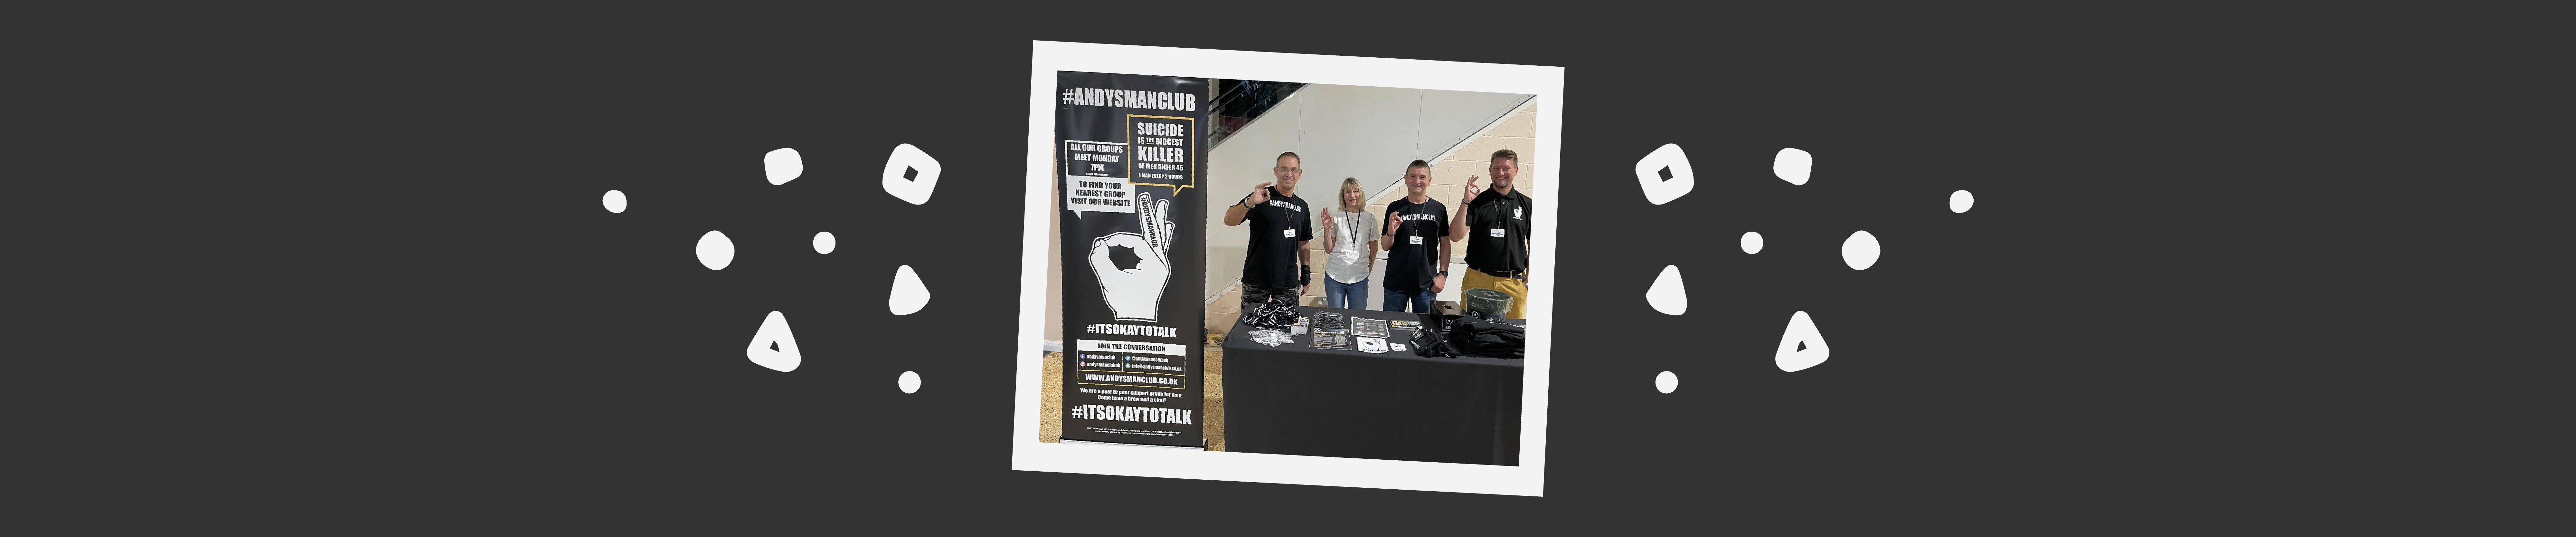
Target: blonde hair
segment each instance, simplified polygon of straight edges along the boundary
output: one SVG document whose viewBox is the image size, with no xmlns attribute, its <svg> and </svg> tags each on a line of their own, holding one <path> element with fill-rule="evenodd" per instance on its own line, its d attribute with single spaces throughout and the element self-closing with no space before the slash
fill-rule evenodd
<svg viewBox="0 0 2576 537">
<path fill-rule="evenodd" d="M 1336 204 L 1344 212 L 1361 212 L 1366 206 L 1366 192 L 1362 189 L 1360 205 L 1356 208 L 1352 206 L 1346 197 L 1341 196 L 1339 191 L 1336 195 Z M 1341 191 L 1348 191 L 1361 188 L 1360 182 L 1354 177 L 1348 177 L 1342 184 Z"/>
</svg>

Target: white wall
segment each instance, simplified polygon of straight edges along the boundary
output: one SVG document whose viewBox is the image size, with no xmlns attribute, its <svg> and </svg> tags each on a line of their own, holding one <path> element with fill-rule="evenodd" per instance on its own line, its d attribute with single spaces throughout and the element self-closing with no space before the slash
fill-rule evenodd
<svg viewBox="0 0 2576 537">
<path fill-rule="evenodd" d="M 1249 230 L 1223 225 L 1224 209 L 1250 192 L 1252 185 L 1275 180 L 1269 169 L 1278 153 L 1292 151 L 1301 155 L 1303 172 L 1296 194 L 1318 209 L 1331 207 L 1341 181 L 1348 176 L 1360 179 L 1365 193 L 1374 195 L 1398 184 L 1407 163 L 1417 159 L 1435 162 L 1520 109 L 1531 95 L 1316 84 L 1305 86 L 1212 150 L 1206 167 L 1208 251 L 1206 297 L 1213 298 L 1240 279 Z"/>
</svg>

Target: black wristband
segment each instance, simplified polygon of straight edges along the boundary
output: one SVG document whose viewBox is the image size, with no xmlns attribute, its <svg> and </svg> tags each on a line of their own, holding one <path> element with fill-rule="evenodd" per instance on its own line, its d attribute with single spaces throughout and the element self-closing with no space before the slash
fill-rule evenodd
<svg viewBox="0 0 2576 537">
<path fill-rule="evenodd" d="M 1300 287 L 1311 285 L 1311 278 L 1312 274 L 1311 265 L 1301 265 L 1300 278 Z"/>
</svg>

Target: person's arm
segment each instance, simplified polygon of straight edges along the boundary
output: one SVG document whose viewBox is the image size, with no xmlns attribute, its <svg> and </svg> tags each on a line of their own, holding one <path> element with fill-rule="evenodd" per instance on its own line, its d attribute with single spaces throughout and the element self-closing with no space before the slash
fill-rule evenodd
<svg viewBox="0 0 2576 537">
<path fill-rule="evenodd" d="M 1471 175 L 1466 184 L 1465 193 L 1457 210 L 1456 216 L 1451 221 L 1449 228 L 1448 241 L 1455 241 L 1464 239 L 1469 229 L 1468 224 L 1469 210 L 1476 195 L 1476 182 L 1480 177 Z"/>
<path fill-rule="evenodd" d="M 1450 241 L 1443 240 L 1439 242 L 1439 271 L 1444 273 L 1450 270 L 1452 245 Z M 1444 291 L 1447 275 L 1438 273 L 1433 279 L 1432 290 L 1435 294 Z"/>
<path fill-rule="evenodd" d="M 1244 200 L 1228 208 L 1225 214 L 1224 225 L 1229 226 L 1236 226 L 1242 224 L 1250 209 L 1267 200 L 1267 189 L 1272 183 L 1265 182 L 1256 186 L 1253 192 Z"/>
<path fill-rule="evenodd" d="M 1391 206 L 1390 206 L 1387 220 L 1382 228 L 1379 240 L 1381 240 L 1391 248 L 1398 232 L 1402 226 L 1400 219 L 1400 214 Z"/>
<path fill-rule="evenodd" d="M 1370 240 L 1367 245 L 1367 253 L 1364 258 L 1367 262 L 1367 268 L 1373 273 L 1380 242 L 1376 240 Z"/>
<path fill-rule="evenodd" d="M 1366 255 L 1364 256 L 1368 269 L 1374 271 L 1375 260 L 1380 244 L 1379 233 L 1368 233 L 1363 236 L 1368 237 Z M 1379 224 L 1372 217 L 1358 219 L 1359 222 L 1364 222 L 1371 227 Z M 1367 216 L 1366 212 L 1362 211 L 1362 216 Z M 1363 235 L 1355 233 L 1355 238 Z"/>
<path fill-rule="evenodd" d="M 1334 238 L 1336 234 L 1335 216 L 1327 212 L 1322 220 L 1321 230 L 1316 239 L 1327 243 L 1326 249 L 1333 249 L 1335 244 Z"/>
</svg>

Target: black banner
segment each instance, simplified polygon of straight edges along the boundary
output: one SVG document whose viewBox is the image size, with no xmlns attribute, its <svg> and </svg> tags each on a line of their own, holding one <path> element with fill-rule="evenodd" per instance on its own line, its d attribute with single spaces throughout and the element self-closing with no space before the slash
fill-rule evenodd
<svg viewBox="0 0 2576 537">
<path fill-rule="evenodd" d="M 1206 153 L 1208 83 L 1205 79 L 1075 72 L 1059 72 L 1058 159 L 1062 173 L 1061 204 L 1064 320 L 1063 439 L 1182 446 L 1204 446 L 1202 402 L 1204 239 L 1200 165 Z"/>
</svg>

